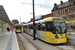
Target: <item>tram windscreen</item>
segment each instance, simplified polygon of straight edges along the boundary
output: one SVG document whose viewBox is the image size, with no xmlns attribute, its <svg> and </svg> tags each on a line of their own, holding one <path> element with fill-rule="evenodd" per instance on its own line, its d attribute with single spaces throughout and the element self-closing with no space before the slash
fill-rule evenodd
<svg viewBox="0 0 75 50">
<path fill-rule="evenodd" d="M 63 19 L 56 19 L 55 18 L 54 23 L 56 34 L 60 34 L 58 33 L 62 34 L 60 33 L 66 33 L 66 27 L 65 23 Z"/>
<path fill-rule="evenodd" d="M 16 29 L 21 29 L 23 27 L 20 25 L 15 26 Z"/>
</svg>

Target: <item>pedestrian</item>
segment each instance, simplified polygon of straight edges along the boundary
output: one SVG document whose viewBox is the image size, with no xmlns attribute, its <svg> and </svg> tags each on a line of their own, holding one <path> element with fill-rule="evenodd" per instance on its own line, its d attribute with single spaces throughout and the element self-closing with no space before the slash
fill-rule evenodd
<svg viewBox="0 0 75 50">
<path fill-rule="evenodd" d="M 8 27 L 9 29 L 10 32 L 10 27 Z"/>
<path fill-rule="evenodd" d="M 10 31 L 10 29 L 11 28 L 7 27 L 7 31 Z"/>
<path fill-rule="evenodd" d="M 11 28 L 9 29 L 13 31 L 13 27 L 9 27 Z"/>
</svg>

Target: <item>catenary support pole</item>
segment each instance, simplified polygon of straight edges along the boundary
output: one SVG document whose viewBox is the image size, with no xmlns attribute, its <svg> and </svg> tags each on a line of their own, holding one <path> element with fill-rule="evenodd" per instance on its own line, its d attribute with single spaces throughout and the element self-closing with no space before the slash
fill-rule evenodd
<svg viewBox="0 0 75 50">
<path fill-rule="evenodd" d="M 33 1 L 33 40 L 36 40 L 35 33 L 35 18 L 34 7 L 34 0 Z"/>
</svg>

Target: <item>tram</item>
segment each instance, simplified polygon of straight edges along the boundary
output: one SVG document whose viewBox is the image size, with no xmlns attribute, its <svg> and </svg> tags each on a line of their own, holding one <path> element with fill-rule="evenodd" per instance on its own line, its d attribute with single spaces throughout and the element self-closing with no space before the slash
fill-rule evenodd
<svg viewBox="0 0 75 50">
<path fill-rule="evenodd" d="M 35 30 L 36 34 L 35 32 L 36 38 L 38 38 L 46 42 L 53 44 L 60 44 L 68 42 L 67 41 L 67 34 L 66 25 L 64 19 L 59 17 L 51 17 L 37 21 L 35 21 L 35 25 L 36 31 Z M 29 33 L 29 34 L 33 36 L 33 22 L 23 25 L 24 32 L 25 31 Z"/>
<path fill-rule="evenodd" d="M 20 24 L 16 24 L 15 27 L 15 32 L 17 33 L 21 33 L 22 31 L 22 25 Z"/>
</svg>

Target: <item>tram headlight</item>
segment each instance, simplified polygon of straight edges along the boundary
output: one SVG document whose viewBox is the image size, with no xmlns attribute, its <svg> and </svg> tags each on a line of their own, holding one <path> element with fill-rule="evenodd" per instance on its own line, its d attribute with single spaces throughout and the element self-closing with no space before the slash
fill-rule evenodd
<svg viewBox="0 0 75 50">
<path fill-rule="evenodd" d="M 55 38 L 58 39 L 58 36 L 56 34 Z"/>
</svg>

